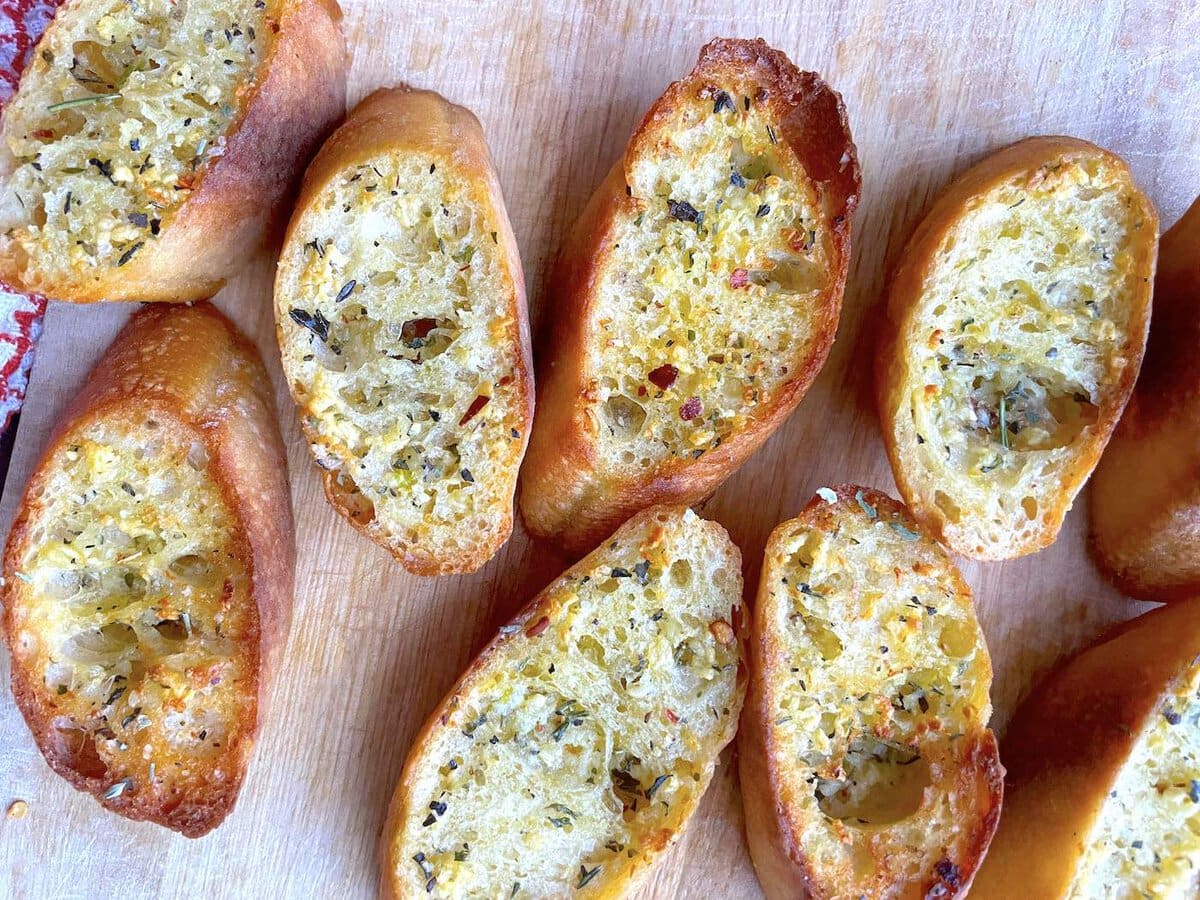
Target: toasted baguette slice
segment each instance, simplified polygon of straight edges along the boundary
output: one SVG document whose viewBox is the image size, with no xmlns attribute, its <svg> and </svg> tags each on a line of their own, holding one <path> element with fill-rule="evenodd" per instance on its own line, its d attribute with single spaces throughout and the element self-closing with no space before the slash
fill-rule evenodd
<svg viewBox="0 0 1200 900">
<path fill-rule="evenodd" d="M 284 368 L 329 499 L 336 510 L 416 574 L 471 572 L 487 562 L 511 535 L 513 497 L 533 415 L 533 386 L 524 280 L 518 251 L 480 124 L 473 114 L 430 91 L 379 90 L 362 102 L 327 143 L 309 169 L 280 260 L 275 289 L 277 327 Z"/>
<path fill-rule="evenodd" d="M 656 502 L 693 503 L 708 495 L 760 445 L 799 402 L 827 356 L 837 326 L 849 255 L 850 218 L 857 202 L 861 176 L 841 99 L 816 74 L 798 71 L 784 54 L 759 41 L 720 39 L 705 46 L 691 75 L 672 85 L 649 110 L 623 155 L 589 203 L 560 255 L 549 291 L 555 319 L 542 370 L 537 418 L 521 490 L 522 515 L 533 534 L 554 537 L 571 552 L 583 553 L 635 511 Z"/>
<path fill-rule="evenodd" d="M 741 556 L 722 528 L 683 508 L 657 507 L 636 516 L 587 557 L 549 586 L 482 652 L 429 719 L 410 754 L 396 792 L 384 834 L 383 893 L 396 897 L 619 897 L 646 871 L 684 829 L 710 782 L 719 753 L 733 737 L 744 694 Z"/>
<path fill-rule="evenodd" d="M 878 356 L 877 387 L 881 424 L 896 483 L 916 518 L 955 552 L 980 559 L 1005 559 L 1032 553 L 1053 543 L 1074 498 L 1095 465 L 1133 387 L 1145 346 L 1157 241 L 1157 215 L 1120 158 L 1089 143 L 1061 136 L 1025 139 L 990 156 L 959 177 L 937 201 L 906 246 L 889 288 L 890 331 Z"/>
<path fill-rule="evenodd" d="M 68 0 L 59 10 L 32 53 L 18 90 L 0 117 L 0 281 L 16 289 L 80 303 L 103 300 L 180 301 L 209 297 L 253 254 L 270 219 L 320 141 L 344 112 L 346 55 L 336 0 Z"/>
<path fill-rule="evenodd" d="M 1146 358 L 1132 398 L 1094 475 L 1091 497 L 1091 546 L 1096 562 L 1123 592 L 1143 600 L 1174 600 L 1200 596 L 1200 359 L 1196 358 L 1200 342 L 1200 203 L 1198 199 L 1182 219 L 1163 236 L 1155 285 L 1154 315 Z"/>
<path fill-rule="evenodd" d="M 1003 748 L 1007 772 L 1004 816 L 972 891 L 971 899 L 1026 897 L 1040 900 L 1104 898 L 1195 898 L 1200 890 L 1200 602 L 1186 601 L 1138 617 L 1058 668 L 1023 702 L 1005 733 Z"/>
<path fill-rule="evenodd" d="M 950 898 L 964 895 L 995 829 L 1000 811 L 1003 774 L 993 733 L 989 730 L 991 665 L 969 589 L 946 552 L 924 535 L 903 505 L 877 491 L 845 485 L 820 491 L 799 517 L 777 527 L 767 543 L 751 644 L 752 682 L 743 720 L 740 761 L 749 845 L 758 877 L 768 898 Z"/>
<path fill-rule="evenodd" d="M 233 809 L 262 717 L 260 696 L 285 641 L 292 599 L 293 530 L 284 454 L 265 372 L 256 350 L 212 305 L 148 309 L 136 313 L 98 364 L 54 435 L 24 494 L 4 556 L 4 629 L 12 660 L 12 691 L 42 753 L 56 772 L 115 812 L 199 837 L 218 825 Z"/>
</svg>

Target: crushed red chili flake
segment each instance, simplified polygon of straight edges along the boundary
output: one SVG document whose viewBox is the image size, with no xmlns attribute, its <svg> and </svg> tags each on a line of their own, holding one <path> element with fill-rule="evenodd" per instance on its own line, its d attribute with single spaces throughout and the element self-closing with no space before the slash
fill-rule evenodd
<svg viewBox="0 0 1200 900">
<path fill-rule="evenodd" d="M 402 325 L 401 338 L 404 344 L 411 348 L 416 340 L 423 341 L 437 326 L 437 320 L 433 318 L 420 318 L 407 321 Z"/>
<path fill-rule="evenodd" d="M 679 718 L 676 713 L 669 708 L 664 708 L 664 715 L 671 724 L 678 724 Z"/>
<path fill-rule="evenodd" d="M 648 393 L 644 385 L 639 385 L 637 391 L 637 395 L 640 397 L 645 397 Z"/>
<path fill-rule="evenodd" d="M 549 617 L 543 616 L 532 626 L 526 631 L 526 635 L 531 638 L 536 637 L 543 633 L 549 627 Z"/>
<path fill-rule="evenodd" d="M 472 402 L 459 422 L 459 426 L 463 426 L 475 416 L 490 400 L 490 396 L 478 395 Z"/>
<path fill-rule="evenodd" d="M 680 418 L 685 421 L 689 421 L 696 418 L 701 414 L 703 407 L 700 398 L 696 397 L 692 397 L 681 406 L 679 412 Z"/>
<path fill-rule="evenodd" d="M 648 373 L 647 379 L 661 390 L 666 390 L 675 382 L 678 375 L 678 370 L 675 366 L 668 364 L 664 364 Z"/>
<path fill-rule="evenodd" d="M 730 276 L 730 284 L 731 288 L 738 289 L 746 287 L 749 283 L 748 269 L 742 268 L 738 268 L 733 270 Z"/>
</svg>

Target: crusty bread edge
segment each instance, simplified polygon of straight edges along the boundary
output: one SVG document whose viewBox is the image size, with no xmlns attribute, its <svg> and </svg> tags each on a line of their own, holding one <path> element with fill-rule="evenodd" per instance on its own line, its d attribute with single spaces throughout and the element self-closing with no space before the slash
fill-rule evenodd
<svg viewBox="0 0 1200 900">
<path fill-rule="evenodd" d="M 766 698 L 766 679 L 779 637 L 768 631 L 768 617 L 762 613 L 770 601 L 766 567 L 787 525 L 810 516 L 827 502 L 815 496 L 795 518 L 782 523 L 772 531 L 764 551 L 764 574 L 760 580 L 750 641 L 751 679 L 739 731 L 739 763 L 747 841 L 757 878 L 768 900 L 794 900 L 798 897 L 822 900 L 826 897 L 796 837 L 798 828 L 781 798 L 780 773 L 789 764 L 773 751 L 771 734 L 773 717 Z M 999 822 L 1004 792 L 1004 773 L 995 736 L 987 727 L 981 730 L 969 752 L 970 766 L 962 768 L 960 781 L 981 780 L 992 804 L 965 849 L 960 870 L 963 879 L 956 889 L 942 883 L 945 900 L 966 895 Z M 907 519 L 910 514 L 900 503 L 878 490 L 843 483 L 832 488 L 839 502 L 854 501 L 860 490 L 863 499 L 885 517 L 895 512 Z M 972 593 L 954 563 L 948 560 L 957 593 Z"/>
<path fill-rule="evenodd" d="M 1116 627 L 1091 646 L 1059 664 L 1021 703 L 1009 725 L 1001 746 L 1008 771 L 1004 815 L 974 887 L 972 898 L 1009 898 L 1016 884 L 1027 897 L 1064 896 L 1104 801 L 1150 716 L 1159 714 L 1163 698 L 1200 654 L 1200 601 L 1187 601 L 1155 610 Z"/>
<path fill-rule="evenodd" d="M 534 412 L 534 377 L 525 281 L 519 250 L 480 122 L 469 109 L 453 104 L 434 92 L 400 87 L 378 89 L 358 104 L 320 150 L 307 171 L 284 241 L 285 248 L 294 244 L 316 197 L 346 168 L 383 154 L 410 149 L 446 158 L 485 192 L 492 206 L 502 258 L 513 287 L 510 305 L 517 332 L 512 337 L 518 346 L 519 360 L 514 370 L 517 394 L 523 398 L 519 444 L 513 457 L 508 505 L 496 511 L 501 521 L 493 541 L 474 554 L 439 555 L 433 547 L 427 552 L 398 547 L 381 539 L 353 517 L 335 487 L 335 473 L 322 471 L 322 483 L 328 503 L 354 528 L 390 552 L 407 571 L 419 575 L 465 574 L 478 570 L 495 555 L 511 535 L 517 475 L 528 444 Z M 283 316 L 283 279 L 281 268 L 275 282 L 276 335 L 281 350 L 285 347 Z M 300 424 L 310 445 L 318 437 L 301 415 Z M 298 408 L 303 409 L 303 402 L 295 393 L 289 377 L 288 384 Z"/>
<path fill-rule="evenodd" d="M 392 798 L 380 845 L 381 871 L 381 895 L 385 900 L 416 899 L 419 895 L 405 895 L 403 883 L 394 876 L 400 867 L 410 862 L 400 858 L 402 830 L 411 813 L 411 801 L 406 788 L 412 783 L 416 766 L 445 724 L 458 698 L 470 694 L 486 664 L 510 642 L 525 639 L 527 627 L 545 616 L 555 619 L 559 606 L 552 603 L 554 596 L 593 566 L 593 556 L 604 556 L 610 542 L 634 533 L 648 521 L 661 514 L 680 517 L 688 511 L 684 506 L 657 506 L 645 510 L 632 518 L 587 556 L 568 569 L 534 597 L 476 656 L 429 716 L 414 740 Z M 745 696 L 747 677 L 746 656 L 751 614 L 740 596 L 733 607 L 732 623 L 738 642 L 740 658 L 735 695 L 727 733 L 713 754 L 712 761 L 703 774 L 703 786 L 697 793 L 695 807 L 687 813 L 679 830 L 661 846 L 649 851 L 640 868 L 633 871 L 631 880 L 615 883 L 602 890 L 592 887 L 589 892 L 601 900 L 616 900 L 630 892 L 652 872 L 657 861 L 677 842 L 695 817 L 695 812 L 714 775 L 720 754 L 733 740 Z M 741 572 L 741 553 L 720 524 L 711 520 L 703 520 L 704 527 L 721 533 L 727 544 L 727 560 L 731 571 Z"/>
<path fill-rule="evenodd" d="M 958 176 L 939 197 L 909 238 L 889 282 L 887 301 L 888 322 L 876 358 L 876 401 L 885 446 L 898 489 L 918 522 L 959 555 L 983 560 L 1009 559 L 1033 553 L 1053 543 L 1074 500 L 1096 464 L 1129 397 L 1139 370 L 1150 322 L 1151 282 L 1155 270 L 1156 242 L 1152 236 L 1136 276 L 1143 286 L 1133 298 L 1135 306 L 1130 315 L 1130 352 L 1127 366 L 1101 405 L 1091 436 L 1078 447 L 1072 464 L 1063 475 L 1059 502 L 1052 507 L 1053 525 L 1045 525 L 1032 540 L 1022 544 L 987 547 L 979 552 L 968 527 L 954 525 L 926 495 L 921 483 L 928 480 L 923 471 L 906 465 L 916 452 L 915 440 L 908 439 L 900 426 L 909 383 L 904 362 L 904 347 L 916 328 L 914 316 L 922 296 L 922 290 L 944 241 L 953 233 L 971 201 L 1015 177 L 1060 158 L 1096 156 L 1127 175 L 1133 195 L 1140 200 L 1148 234 L 1157 236 L 1158 218 L 1152 203 L 1137 187 L 1126 163 L 1120 157 L 1089 142 L 1062 136 L 1038 136 L 1024 139 L 994 152 Z"/>
<path fill-rule="evenodd" d="M 703 48 L 693 72 L 668 88 L 646 113 L 621 157 L 590 199 L 560 251 L 547 293 L 554 317 L 544 340 L 539 372 L 541 390 L 532 439 L 520 487 L 520 508 L 527 528 L 538 537 L 554 539 L 572 554 L 579 556 L 637 510 L 658 503 L 695 503 L 710 494 L 762 444 L 800 401 L 826 360 L 836 332 L 850 255 L 850 226 L 862 180 L 842 98 L 815 74 L 798 70 L 784 54 L 760 40 L 716 39 Z M 756 407 L 751 423 L 696 460 L 674 460 L 638 478 L 601 479 L 597 472 L 597 455 L 579 400 L 586 390 L 582 365 L 587 356 L 587 325 L 596 304 L 599 279 L 614 251 L 611 235 L 614 221 L 633 207 L 626 192 L 627 174 L 644 140 L 678 104 L 688 103 L 699 86 L 730 73 L 752 72 L 766 85 L 779 133 L 818 186 L 825 220 L 833 231 L 830 279 L 814 311 L 813 353 L 770 402 Z"/>
<path fill-rule="evenodd" d="M 1154 311 L 1145 358 L 1132 397 L 1092 478 L 1089 545 L 1093 559 L 1104 575 L 1124 593 L 1141 600 L 1172 601 L 1200 596 L 1200 551 L 1189 533 L 1181 533 L 1181 527 L 1200 528 L 1200 383 L 1200 364 L 1195 357 L 1195 341 L 1200 332 L 1200 314 L 1195 306 L 1200 292 L 1200 201 L 1196 200 L 1181 219 L 1161 237 L 1154 295 Z M 1127 478 L 1130 468 L 1146 464 L 1158 468 L 1162 460 L 1178 460 L 1180 470 L 1189 476 L 1169 479 L 1167 498 L 1155 492 L 1162 487 L 1158 479 L 1142 480 Z"/>
<path fill-rule="evenodd" d="M 342 13 L 336 0 L 284 0 L 276 33 L 260 70 L 265 74 L 242 103 L 239 116 L 226 135 L 225 152 L 201 173 L 199 184 L 164 223 L 160 237 L 149 241 L 126 265 L 87 270 L 40 289 L 48 298 L 80 303 L 104 301 L 181 302 L 211 297 L 256 252 L 316 147 L 345 112 L 345 88 L 348 57 L 341 27 Z M 0 280 L 19 292 L 26 290 L 17 272 L 0 270 Z M 0 266 L 13 262 L 0 257 Z"/>
<path fill-rule="evenodd" d="M 26 489 L 6 544 L 4 559 L 3 630 L 12 663 L 12 693 L 48 765 L 77 789 L 92 794 L 107 808 L 130 819 L 151 821 L 197 838 L 219 825 L 233 808 L 266 712 L 267 688 L 282 657 L 291 617 L 295 555 L 293 522 L 284 448 L 270 393 L 270 383 L 256 348 L 213 306 L 203 303 L 183 308 L 147 307 L 136 313 L 110 346 L 58 423 Z M 211 804 L 189 818 L 159 817 L 133 793 L 106 800 L 99 796 L 111 785 L 79 774 L 53 751 L 53 726 L 37 702 L 37 693 L 14 653 L 13 607 L 25 590 L 15 576 L 29 534 L 31 513 L 49 463 L 78 428 L 93 420 L 131 421 L 153 410 L 165 425 L 202 443 L 211 459 L 209 471 L 236 520 L 235 549 L 250 573 L 257 614 L 247 640 L 256 645 L 251 688 L 258 698 L 254 721 L 244 724 L 244 738 L 224 801 Z M 169 365 L 163 365 L 164 329 L 207 341 L 197 355 L 172 354 Z"/>
</svg>

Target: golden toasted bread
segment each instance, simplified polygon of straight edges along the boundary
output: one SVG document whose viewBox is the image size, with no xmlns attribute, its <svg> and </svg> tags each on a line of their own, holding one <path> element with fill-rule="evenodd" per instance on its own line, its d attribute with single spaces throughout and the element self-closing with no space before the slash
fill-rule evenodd
<svg viewBox="0 0 1200 900">
<path fill-rule="evenodd" d="M 899 900 L 963 897 L 985 852 L 1000 813 L 1003 774 L 993 733 L 989 731 L 991 664 L 967 586 L 942 546 L 923 535 L 905 507 L 878 491 L 846 485 L 822 489 L 800 516 L 777 527 L 767 544 L 751 642 L 752 678 L 739 745 L 748 840 L 761 885 L 769 898 L 887 898 Z"/>
<path fill-rule="evenodd" d="M 1136 618 L 1059 667 L 1023 702 L 1009 725 L 1002 744 L 1007 774 L 1004 816 L 971 894 L 972 900 L 1007 900 L 1015 895 L 1041 900 L 1105 898 L 1195 898 L 1200 890 L 1200 602 L 1185 601 Z"/>
<path fill-rule="evenodd" d="M 1173 600 L 1200 596 L 1200 360 L 1196 357 L 1200 341 L 1200 204 L 1197 200 L 1179 222 L 1163 235 L 1155 284 L 1154 313 L 1145 361 L 1131 400 L 1091 480 L 1091 547 L 1094 559 L 1120 589 L 1131 596 L 1148 600 Z"/>
<path fill-rule="evenodd" d="M 553 331 L 546 343 L 536 421 L 519 497 L 527 528 L 581 554 L 634 512 L 653 503 L 694 503 L 709 494 L 762 443 L 799 402 L 827 356 L 837 325 L 849 256 L 850 221 L 860 188 L 859 168 L 841 100 L 816 74 L 799 71 L 784 54 L 759 41 L 718 39 L 704 47 L 694 71 L 668 88 L 646 115 L 618 163 L 593 196 L 560 255 L 549 291 Z"/>
<path fill-rule="evenodd" d="M 960 176 L 937 201 L 905 247 L 889 287 L 889 329 L 877 360 L 877 395 L 883 435 L 898 488 L 917 519 L 955 552 L 980 559 L 1006 559 L 1034 552 L 1054 542 L 1074 498 L 1095 465 L 1131 392 L 1145 346 L 1157 241 L 1157 215 L 1120 158 L 1089 143 L 1061 136 L 1024 139 L 990 156 Z"/>
<path fill-rule="evenodd" d="M 647 872 L 688 823 L 711 779 L 720 751 L 733 737 L 745 690 L 740 555 L 722 528 L 683 508 L 656 507 L 639 514 L 534 599 L 479 656 L 430 717 L 412 749 L 394 797 L 383 843 L 383 891 L 392 897 L 620 897 Z"/>
<path fill-rule="evenodd" d="M 325 145 L 309 169 L 281 256 L 275 289 L 277 330 L 286 374 L 329 499 L 337 511 L 416 574 L 471 572 L 487 562 L 511 534 L 513 496 L 533 414 L 533 388 L 524 282 L 518 251 L 480 124 L 472 114 L 431 92 L 403 89 L 379 90 L 363 101 Z"/>
<path fill-rule="evenodd" d="M 180 301 L 210 297 L 255 252 L 265 229 L 320 141 L 344 112 L 346 53 L 336 0 L 69 0 L 61 6 L 32 53 L 18 90 L 0 116 L 0 281 L 15 289 L 79 303 L 103 300 Z"/>
<path fill-rule="evenodd" d="M 22 499 L 4 555 L 4 632 L 12 659 L 12 691 L 41 751 L 54 771 L 113 811 L 199 837 L 219 824 L 232 811 L 262 719 L 261 695 L 285 640 L 292 599 L 293 529 L 284 453 L 265 371 L 255 348 L 206 302 L 192 307 L 150 307 L 136 313 L 98 364 L 51 439 Z"/>
</svg>

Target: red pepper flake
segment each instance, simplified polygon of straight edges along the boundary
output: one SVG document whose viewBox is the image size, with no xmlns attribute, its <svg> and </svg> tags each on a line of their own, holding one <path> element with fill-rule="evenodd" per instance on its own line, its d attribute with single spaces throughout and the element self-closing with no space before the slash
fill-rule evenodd
<svg viewBox="0 0 1200 900">
<path fill-rule="evenodd" d="M 730 286 L 734 289 L 739 289 L 747 287 L 749 283 L 749 279 L 748 270 L 744 268 L 735 268 L 730 276 Z"/>
<path fill-rule="evenodd" d="M 38 129 L 33 132 L 32 136 L 37 139 L 48 140 L 54 138 L 54 132 L 49 129 Z"/>
<path fill-rule="evenodd" d="M 703 409 L 701 400 L 697 397 L 692 397 L 681 406 L 679 412 L 680 418 L 685 421 L 689 421 L 699 416 Z"/>
<path fill-rule="evenodd" d="M 415 343 L 419 341 L 423 342 L 430 332 L 436 328 L 438 324 L 436 318 L 419 318 L 406 321 L 403 325 L 401 331 L 401 340 L 408 347 L 419 347 L 424 345 Z"/>
<path fill-rule="evenodd" d="M 664 708 L 664 717 L 673 725 L 678 724 L 679 718 L 676 713 L 669 708 Z"/>
<path fill-rule="evenodd" d="M 644 385 L 639 385 L 637 391 L 637 395 L 640 397 L 645 397 L 648 393 Z"/>
<path fill-rule="evenodd" d="M 549 617 L 543 616 L 532 626 L 526 631 L 527 637 L 532 638 L 536 637 L 545 632 L 549 625 Z"/>
<path fill-rule="evenodd" d="M 475 416 L 490 400 L 490 396 L 478 395 L 472 402 L 459 422 L 459 426 L 463 426 Z"/>
<path fill-rule="evenodd" d="M 678 369 L 674 366 L 669 364 L 665 364 L 648 373 L 648 379 L 657 387 L 661 390 L 666 390 L 675 382 L 678 375 Z"/>
</svg>

